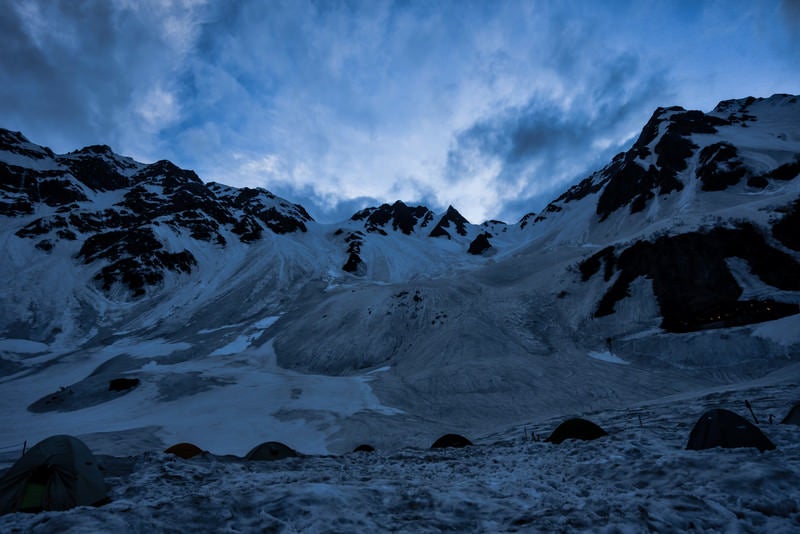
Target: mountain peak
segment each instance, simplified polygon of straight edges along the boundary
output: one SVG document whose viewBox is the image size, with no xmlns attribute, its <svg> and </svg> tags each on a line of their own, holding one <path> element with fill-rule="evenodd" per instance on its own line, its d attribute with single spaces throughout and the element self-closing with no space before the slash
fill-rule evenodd
<svg viewBox="0 0 800 534">
<path fill-rule="evenodd" d="M 755 104 L 764 104 L 774 106 L 792 105 L 798 103 L 798 97 L 794 95 L 782 93 L 776 93 L 769 97 L 765 98 L 758 98 L 751 96 L 738 99 L 731 99 L 720 101 L 711 112 L 720 114 L 727 113 L 740 113 L 745 111 Z"/>
<path fill-rule="evenodd" d="M 103 144 L 97 145 L 90 145 L 82 148 L 69 154 L 85 154 L 108 155 L 115 155 L 114 151 L 112 150 L 110 146 Z"/>
<path fill-rule="evenodd" d="M 466 225 L 470 224 L 468 220 L 450 204 L 447 209 L 445 214 L 441 218 L 429 235 L 431 237 L 437 237 L 444 236 L 451 240 L 451 234 L 446 230 L 452 226 L 457 234 L 463 236 L 467 236 Z"/>
<path fill-rule="evenodd" d="M 0 128 L 0 150 L 21 155 L 22 156 L 34 159 L 41 159 L 54 156 L 53 152 L 48 148 L 33 144 L 20 132 Z"/>
<path fill-rule="evenodd" d="M 26 143 L 31 143 L 21 132 L 0 128 L 0 148 L 2 148 L 10 145 L 14 145 Z"/>
<path fill-rule="evenodd" d="M 365 220 L 364 225 L 367 232 L 375 232 L 386 236 L 386 228 L 391 222 L 391 230 L 399 230 L 406 235 L 410 235 L 418 224 L 421 228 L 427 226 L 433 218 L 432 212 L 426 207 L 421 205 L 415 206 L 409 206 L 397 199 L 392 205 L 385 203 L 378 207 L 372 207 L 361 210 L 352 216 L 350 220 L 357 221 Z"/>
</svg>

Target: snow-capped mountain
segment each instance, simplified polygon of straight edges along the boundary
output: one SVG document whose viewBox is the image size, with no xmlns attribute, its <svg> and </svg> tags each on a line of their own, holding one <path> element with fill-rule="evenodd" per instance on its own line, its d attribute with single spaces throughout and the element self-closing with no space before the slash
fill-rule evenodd
<svg viewBox="0 0 800 534">
<path fill-rule="evenodd" d="M 659 107 L 631 148 L 556 199 L 539 214 L 529 214 L 513 225 L 494 220 L 472 225 L 452 206 L 442 213 L 400 202 L 365 209 L 336 224 L 317 224 L 303 207 L 265 191 L 209 183 L 165 160 L 145 165 L 97 145 L 59 156 L 16 133 L 0 129 L 0 275 L 8 282 L 0 294 L 1 423 L 20 439 L 62 432 L 136 431 L 151 439 L 203 441 L 220 452 L 240 452 L 234 443 L 305 437 L 307 452 L 348 449 L 354 440 L 398 447 L 400 438 L 428 440 L 435 428 L 493 430 L 531 417 L 575 413 L 760 376 L 800 358 L 800 100 L 789 94 L 721 102 L 711 113 Z M 109 381 L 122 376 L 140 381 L 125 391 L 108 390 Z"/>
</svg>

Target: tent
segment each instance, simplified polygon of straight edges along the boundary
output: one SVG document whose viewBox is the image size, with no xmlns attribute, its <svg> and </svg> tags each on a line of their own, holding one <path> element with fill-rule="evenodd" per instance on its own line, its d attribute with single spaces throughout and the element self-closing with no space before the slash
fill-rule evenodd
<svg viewBox="0 0 800 534">
<path fill-rule="evenodd" d="M 775 449 L 775 446 L 758 428 L 736 413 L 723 409 L 713 409 L 702 415 L 695 425 L 690 434 L 686 450 L 699 450 L 717 447 L 729 448 L 750 447 L 755 447 L 762 451 Z"/>
<path fill-rule="evenodd" d="M 183 442 L 174 445 L 163 451 L 168 454 L 172 454 L 183 459 L 190 459 L 203 453 L 202 449 L 191 443 Z"/>
<path fill-rule="evenodd" d="M 370 453 L 375 451 L 374 447 L 368 444 L 361 444 L 355 448 L 353 452 L 365 452 Z"/>
<path fill-rule="evenodd" d="M 0 480 L 0 514 L 16 512 L 37 512 L 45 510 L 63 510 L 82 505 L 100 505 L 108 501 L 103 476 L 92 453 L 84 443 L 76 438 L 65 435 L 56 435 L 48 438 L 36 444 L 6 472 Z"/>
<path fill-rule="evenodd" d="M 463 436 L 456 434 L 446 434 L 438 439 L 432 444 L 431 449 L 446 448 L 460 448 L 472 445 L 472 442 Z"/>
<path fill-rule="evenodd" d="M 561 423 L 545 441 L 559 444 L 568 439 L 589 440 L 593 440 L 608 435 L 606 431 L 596 424 L 585 419 L 579 418 L 572 418 Z"/>
<path fill-rule="evenodd" d="M 297 457 L 298 455 L 296 451 L 284 444 L 279 442 L 269 441 L 271 442 L 265 442 L 253 448 L 245 457 L 246 460 L 258 460 L 263 461 L 278 460 L 291 457 Z"/>
<path fill-rule="evenodd" d="M 792 408 L 786 416 L 781 422 L 781 424 L 792 424 L 800 426 L 800 403 L 796 403 Z"/>
</svg>

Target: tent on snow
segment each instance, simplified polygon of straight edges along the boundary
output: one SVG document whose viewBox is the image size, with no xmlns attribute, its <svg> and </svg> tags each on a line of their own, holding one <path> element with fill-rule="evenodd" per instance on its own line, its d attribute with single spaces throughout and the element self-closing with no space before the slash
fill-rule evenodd
<svg viewBox="0 0 800 534">
<path fill-rule="evenodd" d="M 356 447 L 353 452 L 362 452 L 371 453 L 375 451 L 375 449 L 372 445 L 366 444 L 361 444 Z"/>
<path fill-rule="evenodd" d="M 278 460 L 291 457 L 297 457 L 298 455 L 296 451 L 283 443 L 271 441 L 269 442 L 265 442 L 253 448 L 245 457 L 246 460 L 254 460 L 265 461 Z"/>
<path fill-rule="evenodd" d="M 185 442 L 181 442 L 170 447 L 163 452 L 174 455 L 184 459 L 190 459 L 203 453 L 204 451 L 194 444 Z"/>
<path fill-rule="evenodd" d="M 446 434 L 438 439 L 432 444 L 431 449 L 448 448 L 461 448 L 472 445 L 471 441 L 463 436 L 456 434 Z"/>
<path fill-rule="evenodd" d="M 690 434 L 686 450 L 699 450 L 717 447 L 727 448 L 756 447 L 762 452 L 766 450 L 771 450 L 777 447 L 763 434 L 761 430 L 736 413 L 723 409 L 713 409 L 702 415 L 693 428 Z"/>
<path fill-rule="evenodd" d="M 786 416 L 781 422 L 781 424 L 792 424 L 800 426 L 800 403 L 796 403 L 792 408 Z"/>
<path fill-rule="evenodd" d="M 560 424 L 545 441 L 559 444 L 568 439 L 589 440 L 593 440 L 608 435 L 606 431 L 596 424 L 588 420 L 580 418 L 573 418 L 565 421 Z"/>
<path fill-rule="evenodd" d="M 47 510 L 63 510 L 82 505 L 101 505 L 108 501 L 104 479 L 95 459 L 88 447 L 81 441 L 71 436 L 57 435 L 45 439 L 34 446 L 7 471 L 0 480 L 0 515 L 15 512 L 37 512 Z"/>
</svg>

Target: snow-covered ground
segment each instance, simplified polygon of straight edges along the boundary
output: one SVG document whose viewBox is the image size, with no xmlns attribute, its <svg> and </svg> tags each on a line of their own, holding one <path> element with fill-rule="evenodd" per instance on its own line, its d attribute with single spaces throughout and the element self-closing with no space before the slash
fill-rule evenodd
<svg viewBox="0 0 800 534">
<path fill-rule="evenodd" d="M 545 438 L 560 420 L 538 420 L 489 436 L 476 437 L 474 447 L 433 451 L 415 448 L 331 456 L 310 456 L 271 462 L 246 462 L 209 456 L 186 461 L 155 451 L 126 458 L 101 457 L 113 501 L 107 506 L 37 514 L 13 514 L 0 517 L 0 532 L 212 532 L 444 532 L 797 532 L 800 527 L 800 427 L 777 424 L 798 398 L 800 371 L 795 369 L 731 389 L 710 390 L 698 395 L 686 394 L 654 402 L 585 415 L 605 428 L 611 435 L 592 442 L 568 441 L 558 446 L 529 439 L 532 434 Z M 765 432 L 778 448 L 761 454 L 755 449 L 684 450 L 691 427 L 705 410 L 724 406 L 750 418 L 743 401 L 750 400 Z M 86 436 L 87 443 L 99 444 L 97 436 Z M 8 465 L 14 455 L 7 453 L 2 457 Z M 124 437 L 119 437 L 118 447 L 124 448 Z"/>
</svg>

